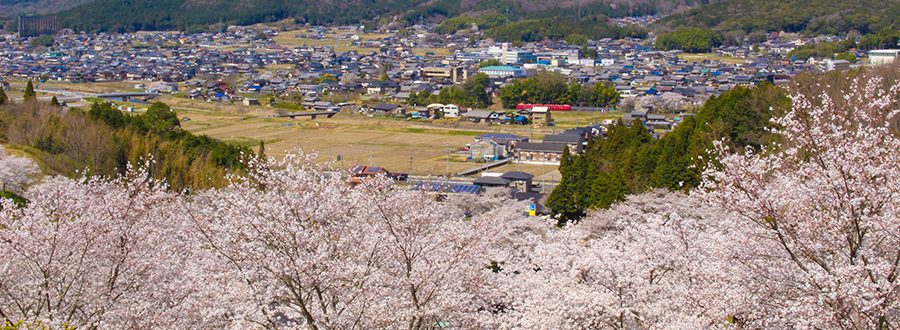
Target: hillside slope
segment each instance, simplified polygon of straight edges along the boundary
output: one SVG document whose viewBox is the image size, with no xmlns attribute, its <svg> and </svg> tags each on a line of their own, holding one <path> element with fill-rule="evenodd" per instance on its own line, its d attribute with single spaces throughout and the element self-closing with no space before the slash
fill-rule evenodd
<svg viewBox="0 0 900 330">
<path fill-rule="evenodd" d="M 44 15 L 72 8 L 82 4 L 88 3 L 94 0 L 0 0 L 0 17 L 15 17 L 19 15 Z"/>
<path fill-rule="evenodd" d="M 863 34 L 875 32 L 884 28 L 896 28 L 895 24 L 900 17 L 900 7 L 897 0 L 727 0 L 699 7 L 667 17 L 656 24 L 655 28 L 665 30 L 696 26 L 725 31 L 742 30 L 747 33 L 758 31 L 777 32 L 781 31 L 803 33 L 808 35 L 827 34 L 838 34 L 855 30 Z"/>
<path fill-rule="evenodd" d="M 183 30 L 193 26 L 214 24 L 219 22 L 243 25 L 293 18 L 302 23 L 321 24 L 332 24 L 389 23 L 396 20 L 401 26 L 421 21 L 437 22 L 444 18 L 465 15 L 474 16 L 491 13 L 505 13 L 507 9 L 511 20 L 561 16 L 573 18 L 598 14 L 613 17 L 668 13 L 708 3 L 715 0 L 567 0 L 552 2 L 536 0 L 318 0 L 99 0 L 59 13 L 62 25 L 80 31 L 114 31 L 118 32 L 144 30 Z"/>
</svg>

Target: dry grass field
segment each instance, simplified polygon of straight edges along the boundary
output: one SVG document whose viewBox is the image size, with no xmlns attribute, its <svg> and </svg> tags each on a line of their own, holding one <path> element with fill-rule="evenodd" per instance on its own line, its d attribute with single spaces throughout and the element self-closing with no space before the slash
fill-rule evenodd
<svg viewBox="0 0 900 330">
<path fill-rule="evenodd" d="M 573 127 L 599 123 L 604 119 L 621 116 L 613 113 L 579 112 L 553 112 L 557 126 L 533 130 L 530 126 L 488 125 L 483 123 L 455 122 L 446 120 L 434 122 L 374 117 L 356 114 L 339 114 L 332 118 L 300 118 L 296 119 L 272 117 L 277 110 L 264 106 L 231 105 L 163 96 L 157 99 L 170 105 L 182 120 L 182 128 L 196 134 L 202 134 L 227 142 L 257 148 L 261 140 L 265 142 L 268 155 L 277 157 L 300 150 L 309 153 L 317 153 L 319 162 L 332 162 L 333 167 L 346 169 L 355 164 L 382 166 L 393 172 L 438 176 L 455 173 L 482 165 L 466 161 L 466 154 L 458 151 L 472 141 L 474 136 L 486 133 L 511 133 L 539 140 L 546 134 L 554 134 Z M 46 83 L 46 88 L 76 90 L 88 93 L 133 89 L 134 81 L 97 84 L 76 84 Z M 509 164 L 489 171 L 496 172 L 519 170 L 536 175 L 535 182 L 560 179 L 555 166 Z M 120 103 L 119 105 L 134 106 L 139 114 L 148 104 Z M 22 92 L 17 90 L 10 93 L 14 97 Z"/>
<path fill-rule="evenodd" d="M 280 33 L 272 39 L 277 44 L 291 47 L 304 45 L 311 46 L 329 46 L 333 48 L 338 52 L 344 52 L 354 50 L 360 53 L 366 53 L 372 51 L 378 51 L 378 48 L 367 48 L 354 45 L 365 41 L 383 39 L 394 35 L 388 34 L 360 33 L 360 41 L 355 41 L 347 39 L 342 39 L 336 40 L 337 35 L 331 33 L 326 39 L 314 39 L 295 37 L 309 34 L 304 30 L 293 30 Z M 420 49 L 414 49 L 413 52 L 418 55 L 425 55 L 426 52 L 431 52 L 437 55 L 445 56 L 450 53 L 448 48 L 422 48 Z"/>
<path fill-rule="evenodd" d="M 705 53 L 691 54 L 685 53 L 678 55 L 680 59 L 684 59 L 690 61 L 695 61 L 699 62 L 707 59 L 710 60 L 719 60 L 725 63 L 736 64 L 740 64 L 745 63 L 745 60 L 739 58 L 718 56 L 713 53 Z"/>
<path fill-rule="evenodd" d="M 587 124 L 616 116 L 608 113 L 564 112 L 554 113 L 554 118 L 560 123 L 555 127 L 537 130 L 527 126 L 493 125 L 466 123 L 443 125 L 358 115 L 340 114 L 332 118 L 300 118 L 296 119 L 267 117 L 275 112 L 265 107 L 224 106 L 202 102 L 169 102 L 177 111 L 180 118 L 189 117 L 189 121 L 182 121 L 183 128 L 197 134 L 203 134 L 228 142 L 256 147 L 261 140 L 265 142 L 268 155 L 277 157 L 300 150 L 304 152 L 315 152 L 320 162 L 331 162 L 333 167 L 346 169 L 355 164 L 381 166 L 393 172 L 438 176 L 455 173 L 480 166 L 474 162 L 467 162 L 465 154 L 458 151 L 478 135 L 490 132 L 512 133 L 539 139 L 546 134 L 558 133 L 564 129 Z M 559 175 L 555 165 L 527 165 L 509 164 L 489 171 L 500 172 L 519 170 L 536 175 L 536 180 L 559 180 Z"/>
</svg>

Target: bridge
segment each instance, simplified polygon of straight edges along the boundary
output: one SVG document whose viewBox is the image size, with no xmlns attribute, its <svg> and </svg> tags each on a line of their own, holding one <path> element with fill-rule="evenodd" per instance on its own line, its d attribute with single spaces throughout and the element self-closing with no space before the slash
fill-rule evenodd
<svg viewBox="0 0 900 330">
<path fill-rule="evenodd" d="M 306 116 L 311 117 L 311 119 L 316 119 L 317 116 L 326 116 L 327 118 L 331 118 L 339 112 L 327 111 L 318 111 L 314 112 L 310 112 L 290 113 L 286 114 L 278 115 L 278 117 L 288 117 L 294 119 L 297 117 L 301 117 Z"/>
<path fill-rule="evenodd" d="M 513 159 L 511 158 L 507 158 L 495 162 L 480 166 L 476 168 L 463 171 L 455 174 L 454 176 L 466 176 L 470 175 L 492 168 L 507 164 Z"/>
<path fill-rule="evenodd" d="M 122 92 L 120 93 L 103 93 L 91 95 L 91 97 L 102 98 L 121 98 L 124 102 L 131 98 L 143 98 L 145 102 L 150 99 L 154 98 L 161 95 L 157 93 L 143 92 Z"/>
<path fill-rule="evenodd" d="M 139 92 L 104 93 L 96 94 L 86 94 L 81 92 L 61 90 L 51 89 L 44 89 L 36 88 L 35 91 L 50 94 L 56 94 L 58 101 L 76 102 L 88 97 L 103 98 L 121 98 L 124 102 L 131 98 L 141 98 L 145 101 L 159 96 L 159 93 Z M 48 101 L 52 98 L 48 96 L 46 97 L 38 97 L 38 101 Z M 23 98 L 13 100 L 21 102 Z"/>
</svg>

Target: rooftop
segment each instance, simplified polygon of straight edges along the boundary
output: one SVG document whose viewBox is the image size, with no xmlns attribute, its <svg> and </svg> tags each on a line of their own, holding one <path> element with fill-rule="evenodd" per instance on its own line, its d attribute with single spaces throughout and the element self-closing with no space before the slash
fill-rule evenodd
<svg viewBox="0 0 900 330">
<path fill-rule="evenodd" d="M 521 70 L 523 69 L 515 67 L 509 66 L 488 66 L 480 69 L 481 70 L 491 70 L 512 71 Z"/>
</svg>

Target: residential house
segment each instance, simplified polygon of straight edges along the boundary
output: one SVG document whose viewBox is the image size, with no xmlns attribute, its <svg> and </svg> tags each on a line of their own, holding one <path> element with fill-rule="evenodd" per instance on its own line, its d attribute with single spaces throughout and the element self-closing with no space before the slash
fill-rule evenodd
<svg viewBox="0 0 900 330">
<path fill-rule="evenodd" d="M 443 117 L 459 117 L 461 113 L 467 112 L 465 108 L 460 106 L 456 104 L 447 104 L 442 107 Z"/>
<path fill-rule="evenodd" d="M 515 144 L 513 158 L 514 156 L 514 162 L 528 164 L 536 164 L 559 165 L 564 149 L 566 148 L 566 144 L 562 143 L 543 143 L 522 142 Z"/>
<path fill-rule="evenodd" d="M 391 104 L 381 103 L 371 107 L 370 110 L 376 112 L 385 114 L 389 113 L 394 114 L 405 114 L 405 110 L 400 105 L 396 104 Z"/>
<path fill-rule="evenodd" d="M 350 173 L 351 177 L 349 181 L 352 184 L 358 184 L 364 181 L 373 179 L 379 175 L 388 175 L 390 174 L 387 170 L 382 167 L 367 166 L 361 165 L 357 165 L 350 168 Z"/>
<path fill-rule="evenodd" d="M 564 133 L 562 134 L 550 135 L 546 135 L 542 141 L 543 143 L 558 144 L 565 144 L 568 148 L 570 153 L 575 154 L 580 154 L 583 152 L 584 144 L 586 141 L 585 136 L 581 134 L 568 134 Z"/>
<path fill-rule="evenodd" d="M 503 179 L 509 180 L 509 185 L 513 188 L 517 189 L 523 192 L 529 193 L 532 192 L 532 180 L 534 176 L 530 174 L 522 172 L 516 171 L 511 171 L 503 174 L 499 177 Z"/>
<path fill-rule="evenodd" d="M 550 126 L 554 125 L 554 121 L 553 121 L 551 116 L 551 112 L 548 107 L 544 106 L 536 106 L 531 109 L 531 114 L 532 124 L 536 127 Z"/>
<path fill-rule="evenodd" d="M 500 120 L 500 114 L 496 112 L 492 111 L 477 111 L 473 110 L 466 113 L 463 116 L 467 118 L 467 120 L 477 123 L 479 123 L 483 121 L 487 123 L 495 122 Z"/>
<path fill-rule="evenodd" d="M 340 107 L 330 102 L 324 101 L 318 101 L 320 102 L 315 102 L 312 108 L 317 111 L 325 111 L 338 112 L 340 111 Z"/>
</svg>

